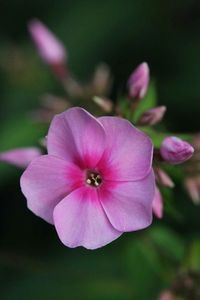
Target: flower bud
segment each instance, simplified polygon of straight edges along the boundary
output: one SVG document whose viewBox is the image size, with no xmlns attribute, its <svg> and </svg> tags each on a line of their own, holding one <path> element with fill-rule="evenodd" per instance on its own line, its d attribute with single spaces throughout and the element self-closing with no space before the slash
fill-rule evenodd
<svg viewBox="0 0 200 300">
<path fill-rule="evenodd" d="M 166 107 L 164 106 L 158 106 L 160 107 L 156 107 L 147 111 L 142 114 L 138 122 L 139 125 L 154 125 L 160 122 L 162 119 L 166 111 Z"/>
<path fill-rule="evenodd" d="M 102 110 L 108 113 L 110 113 L 111 112 L 113 108 L 113 104 L 111 100 L 107 98 L 97 97 L 99 96 L 95 96 L 92 98 L 95 103 L 100 107 L 101 107 Z"/>
<path fill-rule="evenodd" d="M 148 64 L 144 62 L 137 67 L 130 76 L 127 83 L 129 95 L 130 98 L 142 99 L 145 95 L 148 87 L 149 81 L 149 69 Z"/>
<path fill-rule="evenodd" d="M 174 187 L 174 183 L 170 177 L 165 171 L 158 167 L 154 167 L 155 177 L 157 182 L 161 185 L 167 187 L 172 188 Z"/>
<path fill-rule="evenodd" d="M 2 161 L 15 166 L 22 168 L 26 168 L 31 161 L 35 158 L 43 154 L 41 152 L 38 148 L 32 147 L 28 148 L 20 148 L 14 149 L 0 153 L 0 161 Z"/>
<path fill-rule="evenodd" d="M 34 42 L 37 48 L 39 54 L 44 61 L 45 62 L 50 65 L 55 69 L 55 72 L 64 72 L 64 66 L 67 58 L 67 54 L 65 49 L 63 45 L 57 38 L 43 23 L 36 19 L 29 22 L 28 27 L 29 31 Z"/>
<path fill-rule="evenodd" d="M 198 175 L 196 176 L 187 177 L 184 182 L 185 187 L 194 204 L 200 204 L 200 176 Z"/>
<path fill-rule="evenodd" d="M 110 90 L 111 85 L 112 81 L 110 70 L 110 69 L 106 64 L 102 63 L 98 65 L 95 71 L 92 81 L 92 86 L 94 90 L 94 94 L 99 96 L 103 96 L 107 94 Z"/>
<path fill-rule="evenodd" d="M 189 159 L 193 155 L 194 151 L 194 149 L 190 144 L 185 141 L 181 140 L 182 139 L 175 137 L 171 136 L 164 139 L 161 145 L 160 152 L 161 155 L 163 159 L 169 163 L 174 164 L 180 164 L 184 162 Z"/>
<path fill-rule="evenodd" d="M 153 212 L 157 218 L 162 218 L 163 216 L 163 201 L 162 196 L 157 186 L 156 185 L 155 192 L 155 193 L 152 205 L 153 211 Z"/>
</svg>

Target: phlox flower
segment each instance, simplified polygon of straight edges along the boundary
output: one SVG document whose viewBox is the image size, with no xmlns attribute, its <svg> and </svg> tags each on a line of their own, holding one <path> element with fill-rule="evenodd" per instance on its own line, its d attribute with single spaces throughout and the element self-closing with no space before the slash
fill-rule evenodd
<svg viewBox="0 0 200 300">
<path fill-rule="evenodd" d="M 66 246 L 73 247 L 82 246 L 89 249 L 94 249 L 105 245 L 119 237 L 124 232 L 133 231 L 145 228 L 151 224 L 152 218 L 152 202 L 154 197 L 155 181 L 152 169 L 152 157 L 153 149 L 151 141 L 146 135 L 134 127 L 131 123 L 124 119 L 116 117 L 104 117 L 96 118 L 81 108 L 71 108 L 53 118 L 47 137 L 47 146 L 48 154 L 35 159 L 30 164 L 21 177 L 21 189 L 27 200 L 28 208 L 34 213 L 55 226 L 57 232 L 60 239 Z"/>
</svg>

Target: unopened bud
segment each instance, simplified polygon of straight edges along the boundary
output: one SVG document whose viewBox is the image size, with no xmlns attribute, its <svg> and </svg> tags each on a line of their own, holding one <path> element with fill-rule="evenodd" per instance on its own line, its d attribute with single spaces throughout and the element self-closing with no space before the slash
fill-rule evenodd
<svg viewBox="0 0 200 300">
<path fill-rule="evenodd" d="M 36 19 L 29 22 L 28 27 L 29 31 L 34 42 L 37 48 L 39 54 L 44 61 L 51 66 L 56 73 L 59 73 L 56 75 L 63 75 L 65 67 L 65 63 L 67 58 L 67 54 L 65 48 L 58 38 L 41 22 Z"/>
<path fill-rule="evenodd" d="M 200 176 L 195 176 L 191 177 L 187 177 L 185 180 L 184 184 L 186 189 L 194 204 L 200 204 Z"/>
<path fill-rule="evenodd" d="M 167 173 L 165 171 L 158 167 L 156 167 L 155 169 L 154 167 L 155 177 L 157 182 L 161 185 L 167 187 L 172 188 L 174 187 L 174 183 Z"/>
<path fill-rule="evenodd" d="M 93 87 L 95 94 L 99 96 L 108 94 L 109 89 L 110 91 L 111 83 L 112 83 L 110 69 L 106 64 L 102 63 L 103 64 L 98 65 L 95 71 L 94 76 L 92 82 Z"/>
<path fill-rule="evenodd" d="M 0 153 L 0 161 L 2 161 L 15 166 L 22 168 L 26 168 L 31 161 L 35 158 L 43 154 L 41 152 L 38 148 L 32 147 L 28 148 L 20 148 L 14 149 Z"/>
<path fill-rule="evenodd" d="M 161 145 L 160 152 L 161 155 L 164 160 L 171 164 L 180 164 L 188 160 L 192 156 L 194 152 L 194 148 L 187 142 L 182 140 L 179 138 L 171 136 L 164 139 Z"/>
<path fill-rule="evenodd" d="M 164 115 L 166 111 L 166 107 L 164 106 L 160 106 L 151 109 L 143 113 L 140 118 L 138 122 L 139 125 L 154 125 L 158 123 L 162 120 Z"/>
<path fill-rule="evenodd" d="M 127 83 L 129 95 L 130 98 L 142 99 L 145 95 L 148 87 L 149 81 L 149 69 L 148 64 L 144 62 L 137 67 L 130 76 Z"/>
<path fill-rule="evenodd" d="M 101 107 L 101 109 L 108 113 L 112 111 L 113 107 L 113 104 L 111 100 L 109 99 L 96 96 L 92 98 L 95 103 L 100 107 Z"/>
<path fill-rule="evenodd" d="M 162 218 L 163 216 L 163 201 L 162 196 L 157 186 L 155 189 L 155 193 L 152 205 L 153 211 L 153 212 L 157 218 Z"/>
</svg>

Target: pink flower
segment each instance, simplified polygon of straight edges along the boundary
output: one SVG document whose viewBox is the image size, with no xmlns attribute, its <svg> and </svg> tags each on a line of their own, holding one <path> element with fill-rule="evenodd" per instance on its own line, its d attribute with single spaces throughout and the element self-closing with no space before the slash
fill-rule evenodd
<svg viewBox="0 0 200 300">
<path fill-rule="evenodd" d="M 53 65 L 61 65 L 65 63 L 67 56 L 66 51 L 63 45 L 58 39 L 43 23 L 36 19 L 30 21 L 28 25 L 29 31 L 40 55 L 43 60 L 48 64 Z"/>
<path fill-rule="evenodd" d="M 163 201 L 162 196 L 157 186 L 155 189 L 155 193 L 153 201 L 153 212 L 157 218 L 162 218 L 163 216 Z"/>
<path fill-rule="evenodd" d="M 148 87 L 149 81 L 149 69 L 148 64 L 144 62 L 137 67 L 130 76 L 128 80 L 127 86 L 128 86 L 129 95 L 131 98 L 142 99 L 145 95 Z"/>
<path fill-rule="evenodd" d="M 21 178 L 21 185 L 22 191 L 27 199 L 27 203 L 30 210 L 48 222 L 54 224 L 60 239 L 67 246 L 72 247 L 83 246 L 89 249 L 94 249 L 105 245 L 119 237 L 124 232 L 142 229 L 150 225 L 152 220 L 152 203 L 154 195 L 154 178 L 152 170 L 152 144 L 149 138 L 124 119 L 116 117 L 105 117 L 95 118 L 82 108 L 72 108 L 55 116 L 50 126 L 47 139 L 48 155 L 44 155 L 34 160 L 28 167 Z"/>
<path fill-rule="evenodd" d="M 160 107 L 155 107 L 143 113 L 138 122 L 141 125 L 154 125 L 158 123 L 162 120 L 164 115 L 166 111 L 166 107 L 164 106 L 158 106 Z"/>
<path fill-rule="evenodd" d="M 172 164 L 179 164 L 184 162 L 189 159 L 193 155 L 194 151 L 194 149 L 190 144 L 185 141 L 184 141 L 179 138 L 172 136 L 171 136 L 164 139 L 161 145 L 160 152 L 161 155 L 164 160 Z"/>
<path fill-rule="evenodd" d="M 21 168 L 26 168 L 31 161 L 35 158 L 41 155 L 41 151 L 38 148 L 32 147 L 28 148 L 20 148 L 14 149 L 0 153 L 0 161 L 2 161 Z"/>
</svg>

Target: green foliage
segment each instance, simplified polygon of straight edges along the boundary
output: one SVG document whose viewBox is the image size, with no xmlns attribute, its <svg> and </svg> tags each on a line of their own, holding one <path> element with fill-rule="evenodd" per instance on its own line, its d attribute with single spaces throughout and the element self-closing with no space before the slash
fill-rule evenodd
<svg viewBox="0 0 200 300">
<path fill-rule="evenodd" d="M 200 241 L 199 237 L 197 238 L 196 238 L 190 243 L 190 247 L 189 247 L 185 262 L 184 267 L 189 270 L 198 271 L 200 272 Z"/>
</svg>

